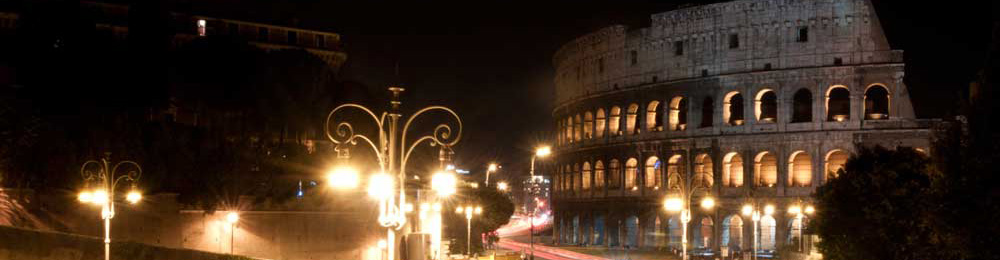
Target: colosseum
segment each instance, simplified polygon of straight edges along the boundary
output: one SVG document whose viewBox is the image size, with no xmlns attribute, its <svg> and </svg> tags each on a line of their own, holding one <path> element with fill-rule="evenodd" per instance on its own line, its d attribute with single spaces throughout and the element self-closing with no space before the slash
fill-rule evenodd
<svg viewBox="0 0 1000 260">
<path fill-rule="evenodd" d="M 650 27 L 634 29 L 614 25 L 585 35 L 565 44 L 554 54 L 556 101 L 552 114 L 558 131 L 553 163 L 558 166 L 553 175 L 554 240 L 557 244 L 670 250 L 681 248 L 683 227 L 679 212 L 664 209 L 666 198 L 679 198 L 690 211 L 687 233 L 689 250 L 697 255 L 748 252 L 755 243 L 760 253 L 809 251 L 814 238 L 801 228 L 809 219 L 810 194 L 827 179 L 832 178 L 858 146 L 912 147 L 925 152 L 929 145 L 931 119 L 916 119 L 904 81 L 903 51 L 892 50 L 869 0 L 746 0 L 690 7 L 651 15 Z M 745 205 L 761 213 L 756 221 L 741 212 Z M 698 207 L 703 198 L 713 198 L 714 207 Z M 751 242 L 757 225 L 757 243 Z"/>
</svg>

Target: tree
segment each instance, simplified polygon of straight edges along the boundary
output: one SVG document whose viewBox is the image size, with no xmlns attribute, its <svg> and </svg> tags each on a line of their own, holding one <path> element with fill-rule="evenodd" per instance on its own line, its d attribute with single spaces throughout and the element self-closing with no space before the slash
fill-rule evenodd
<svg viewBox="0 0 1000 260">
<path fill-rule="evenodd" d="M 472 236 L 471 241 L 472 252 L 481 252 L 483 249 L 482 239 L 478 234 L 490 233 L 502 226 L 507 224 L 514 212 L 514 205 L 508 196 L 492 188 L 481 188 L 477 189 L 471 189 L 464 192 L 471 204 L 479 205 L 483 207 L 483 212 L 479 215 L 472 218 Z M 453 242 L 449 251 L 452 253 L 461 253 L 465 251 L 466 247 L 466 220 L 464 215 L 456 214 L 448 214 L 445 218 L 447 228 L 446 233 L 449 237 L 453 238 Z"/>
<path fill-rule="evenodd" d="M 880 147 L 871 148 L 859 147 L 856 155 L 850 158 L 838 176 L 817 189 L 815 196 L 819 210 L 813 224 L 820 238 L 819 248 L 826 259 L 937 259 L 934 241 L 938 239 L 926 219 L 932 206 L 926 191 L 931 188 L 932 179 L 937 175 L 928 158 L 914 149 L 903 147 L 893 150 Z"/>
</svg>

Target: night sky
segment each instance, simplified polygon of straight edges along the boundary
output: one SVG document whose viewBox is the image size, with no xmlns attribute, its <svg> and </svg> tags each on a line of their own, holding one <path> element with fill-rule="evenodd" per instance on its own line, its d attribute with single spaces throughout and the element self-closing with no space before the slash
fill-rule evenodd
<svg viewBox="0 0 1000 260">
<path fill-rule="evenodd" d="M 464 139 L 456 148 L 458 163 L 477 172 L 489 161 L 496 160 L 512 169 L 525 168 L 533 146 L 550 141 L 552 123 L 550 117 L 554 97 L 551 56 L 559 46 L 578 36 L 609 25 L 624 24 L 632 28 L 648 27 L 650 14 L 672 10 L 683 4 L 719 2 L 715 1 L 545 1 L 511 1 L 413 2 L 366 1 L 362 4 L 343 1 L 289 1 L 279 4 L 269 1 L 212 0 L 208 1 L 184 1 L 169 3 L 177 11 L 326 30 L 342 34 L 344 45 L 349 57 L 342 74 L 345 79 L 367 84 L 375 96 L 387 96 L 384 87 L 392 83 L 402 83 L 407 89 L 403 108 L 439 104 L 455 108 L 466 123 Z M 952 112 L 960 94 L 984 62 L 990 34 L 990 3 L 984 2 L 971 5 L 946 5 L 937 1 L 873 1 L 893 49 L 904 49 L 907 65 L 907 81 L 918 117 L 940 117 Z M 384 107 L 384 104 L 366 104 L 373 107 Z"/>
</svg>

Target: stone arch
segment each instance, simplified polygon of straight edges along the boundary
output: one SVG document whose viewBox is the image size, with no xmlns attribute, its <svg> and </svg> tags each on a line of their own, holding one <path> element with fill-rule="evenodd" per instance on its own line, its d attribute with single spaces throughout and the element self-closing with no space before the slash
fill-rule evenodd
<svg viewBox="0 0 1000 260">
<path fill-rule="evenodd" d="M 703 100 L 701 110 L 701 122 L 700 127 L 712 127 L 714 123 L 714 99 L 710 96 L 706 96 Z"/>
<path fill-rule="evenodd" d="M 837 177 L 840 170 L 844 169 L 845 164 L 849 157 L 849 154 L 843 150 L 839 149 L 833 149 L 826 154 L 824 161 L 825 175 L 824 179 L 829 180 Z"/>
<path fill-rule="evenodd" d="M 812 178 L 813 174 L 812 165 L 812 158 L 806 151 L 794 151 L 789 157 L 788 164 L 788 172 L 787 185 L 791 187 L 808 187 L 812 185 Z"/>
<path fill-rule="evenodd" d="M 728 125 L 738 126 L 744 124 L 744 102 L 743 97 L 741 93 L 737 91 L 733 91 L 726 94 L 724 98 L 723 109 L 723 118 L 724 122 Z"/>
<path fill-rule="evenodd" d="M 625 168 L 625 189 L 636 189 L 639 185 L 637 177 L 637 173 L 638 169 L 637 167 L 638 162 L 636 158 L 630 158 L 626 161 Z"/>
<path fill-rule="evenodd" d="M 687 121 L 687 107 L 687 100 L 682 96 L 677 96 L 672 98 L 669 105 L 670 105 L 669 122 L 670 130 L 675 131 L 682 131 L 686 129 Z"/>
<path fill-rule="evenodd" d="M 694 186 L 698 187 L 709 188 L 713 186 L 714 181 L 713 162 L 709 154 L 704 153 L 696 156 L 695 159 L 695 173 L 693 181 Z"/>
<path fill-rule="evenodd" d="M 619 106 L 614 106 L 610 109 L 610 113 L 608 121 L 608 125 L 609 135 L 616 136 L 623 134 L 620 130 L 621 122 L 621 114 L 622 110 Z"/>
<path fill-rule="evenodd" d="M 714 222 L 710 216 L 706 216 L 701 219 L 698 223 L 697 229 L 694 230 L 694 248 L 706 248 L 711 247 L 712 243 L 714 226 Z"/>
<path fill-rule="evenodd" d="M 668 247 L 676 249 L 680 249 L 682 246 L 682 238 L 683 234 L 682 225 L 675 215 L 668 220 L 668 224 L 667 228 L 668 232 Z"/>
<path fill-rule="evenodd" d="M 625 233 L 626 237 L 625 241 L 625 245 L 631 248 L 636 248 L 638 245 L 640 232 L 639 234 L 639 219 L 636 215 L 631 215 L 626 218 L 625 227 L 626 231 Z"/>
<path fill-rule="evenodd" d="M 667 168 L 667 187 L 669 191 L 678 191 L 682 190 L 682 185 L 684 173 L 684 166 L 682 162 L 683 156 L 679 155 L 674 155 L 669 158 Z"/>
<path fill-rule="evenodd" d="M 645 173 L 645 186 L 650 188 L 659 189 L 660 186 L 662 186 L 662 173 L 661 162 L 658 157 L 654 156 L 650 156 L 646 161 L 644 175 Z"/>
<path fill-rule="evenodd" d="M 607 121 L 606 114 L 604 108 L 599 108 L 596 113 L 595 131 L 596 133 L 595 134 L 596 138 L 600 138 L 604 136 L 607 125 Z"/>
<path fill-rule="evenodd" d="M 742 187 L 744 182 L 743 179 L 743 160 L 739 153 L 735 152 L 730 152 L 723 157 L 724 161 L 722 181 L 724 187 Z"/>
<path fill-rule="evenodd" d="M 626 113 L 626 127 L 625 132 L 628 134 L 638 134 L 638 114 L 639 106 L 634 103 L 628 106 Z"/>
<path fill-rule="evenodd" d="M 601 160 L 597 160 L 595 163 L 594 168 L 594 186 L 596 189 L 600 189 L 604 187 L 605 181 L 605 171 L 603 162 Z"/>
<path fill-rule="evenodd" d="M 758 187 L 774 187 L 777 183 L 777 157 L 772 153 L 767 151 L 759 152 L 755 159 L 754 183 Z"/>
<path fill-rule="evenodd" d="M 766 88 L 759 91 L 758 92 L 755 98 L 755 117 L 758 122 L 767 123 L 772 123 L 777 122 L 777 94 L 771 89 Z"/>
<path fill-rule="evenodd" d="M 864 98 L 864 112 L 866 120 L 883 120 L 889 118 L 890 106 L 891 99 L 890 93 L 884 85 L 876 83 L 866 87 Z"/>
<path fill-rule="evenodd" d="M 574 128 L 573 126 L 574 131 L 573 132 L 574 140 L 578 142 L 582 140 L 582 119 L 580 114 L 576 114 L 574 118 Z"/>
<path fill-rule="evenodd" d="M 572 179 L 573 181 L 571 182 L 572 186 L 572 190 L 576 191 L 580 191 L 582 187 L 581 175 L 580 173 L 581 171 L 580 164 L 576 163 L 573 166 Z"/>
<path fill-rule="evenodd" d="M 584 113 L 583 135 L 584 139 L 593 139 L 594 121 L 593 113 L 589 111 L 588 111 Z"/>
<path fill-rule="evenodd" d="M 776 221 L 772 216 L 768 215 L 762 215 L 760 221 L 760 226 L 758 248 L 764 250 L 776 250 Z"/>
<path fill-rule="evenodd" d="M 743 234 L 743 220 L 739 215 L 733 214 L 723 220 L 722 227 L 721 244 L 719 245 L 728 247 L 733 252 L 738 252 L 742 248 Z"/>
<path fill-rule="evenodd" d="M 590 162 L 586 161 L 583 163 L 581 175 L 582 185 L 582 190 L 586 191 L 590 190 L 592 181 L 591 179 L 592 175 L 592 171 Z"/>
<path fill-rule="evenodd" d="M 827 121 L 846 121 L 850 119 L 850 91 L 846 86 L 840 85 L 831 86 L 827 91 L 826 98 L 826 107 Z"/>
<path fill-rule="evenodd" d="M 622 188 L 621 168 L 619 160 L 615 159 L 611 159 L 609 162 L 608 173 L 609 188 Z"/>
<path fill-rule="evenodd" d="M 570 116 L 566 118 L 565 123 L 565 134 L 567 143 L 574 143 L 573 128 L 573 118 L 574 117 Z"/>
<path fill-rule="evenodd" d="M 659 113 L 660 109 L 660 101 L 654 100 L 647 105 L 646 114 L 646 130 L 651 132 L 656 131 L 662 131 L 663 125 L 662 118 Z"/>
<path fill-rule="evenodd" d="M 807 216 L 803 215 L 800 217 L 793 217 L 789 219 L 788 226 L 788 235 L 785 240 L 786 245 L 792 245 L 795 249 L 799 249 L 800 238 L 802 236 L 805 226 L 808 222 Z"/>
<path fill-rule="evenodd" d="M 812 108 L 813 104 L 812 99 L 812 94 L 810 90 L 806 88 L 801 88 L 795 92 L 793 96 L 792 116 L 791 123 L 804 122 L 808 122 L 812 121 Z"/>
</svg>

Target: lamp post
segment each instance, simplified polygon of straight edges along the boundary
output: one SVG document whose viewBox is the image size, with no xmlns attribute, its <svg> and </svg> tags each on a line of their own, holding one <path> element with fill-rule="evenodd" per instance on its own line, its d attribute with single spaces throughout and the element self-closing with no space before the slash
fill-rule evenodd
<svg viewBox="0 0 1000 260">
<path fill-rule="evenodd" d="M 407 160 L 418 145 L 425 142 L 432 146 L 441 146 L 441 157 L 450 154 L 450 148 L 459 142 L 463 126 L 460 117 L 451 109 L 441 106 L 433 106 L 422 108 L 409 117 L 404 119 L 400 109 L 400 94 L 405 90 L 400 87 L 391 87 L 387 89 L 392 93 L 389 110 L 378 115 L 370 109 L 361 105 L 350 103 L 337 106 L 328 114 L 324 127 L 325 134 L 334 144 L 338 157 L 345 160 L 350 157 L 349 148 L 360 143 L 367 144 L 362 146 L 371 148 L 377 159 L 380 171 L 371 177 L 369 184 L 369 194 L 379 201 L 379 224 L 387 229 L 387 243 L 388 259 L 394 259 L 395 243 L 395 231 L 402 229 L 407 222 L 405 214 L 406 197 L 405 188 Z M 408 131 L 413 121 L 428 112 L 440 112 L 454 119 L 455 126 L 444 123 L 438 124 L 432 132 L 408 140 Z M 377 133 L 369 136 L 354 133 L 354 125 L 346 121 L 353 118 L 344 114 L 349 111 L 354 111 L 360 114 L 360 118 L 370 118 Z"/>
<path fill-rule="evenodd" d="M 795 205 L 789 206 L 788 213 L 794 216 L 795 220 L 798 221 L 799 229 L 799 236 L 800 240 L 799 247 L 799 251 L 805 253 L 804 240 L 804 224 L 803 220 L 805 214 L 812 214 L 815 210 L 814 206 L 808 205 L 803 209 L 800 203 Z"/>
<path fill-rule="evenodd" d="M 467 246 L 466 255 L 471 255 L 471 221 L 473 214 L 478 215 L 482 213 L 482 206 L 465 206 L 456 208 L 456 213 L 460 214 L 464 214 L 467 221 Z"/>
<path fill-rule="evenodd" d="M 531 158 L 530 167 L 530 185 L 529 190 L 533 191 L 535 182 L 534 167 L 535 160 L 539 157 L 542 158 L 546 157 L 551 154 L 551 148 L 548 146 L 542 146 L 537 148 Z M 531 259 L 534 260 L 534 249 L 533 245 L 534 239 L 533 235 L 534 233 L 534 221 L 536 204 L 530 209 L 529 216 L 530 227 L 529 230 L 529 236 L 530 240 L 529 243 L 531 251 Z"/>
<path fill-rule="evenodd" d="M 105 260 L 110 260 L 110 239 L 111 220 L 114 216 L 115 212 L 115 189 L 120 181 L 128 181 L 131 185 L 130 191 L 127 194 L 125 199 L 130 203 L 134 204 L 141 200 L 142 195 L 136 188 L 136 183 L 141 175 L 141 167 L 136 163 L 132 161 L 120 161 L 112 166 L 109 160 L 110 153 L 105 153 L 105 157 L 99 160 L 89 160 L 82 165 L 80 171 L 87 188 L 78 195 L 78 201 L 85 203 L 89 203 L 101 206 L 101 216 L 104 222 L 104 230 Z M 93 190 L 89 190 L 92 183 L 98 186 Z M 126 171 L 119 171 L 121 170 L 129 169 Z"/>
<path fill-rule="evenodd" d="M 494 163 L 490 163 L 488 166 L 486 173 L 485 182 L 485 186 L 488 187 L 489 187 L 489 180 L 490 174 L 497 171 L 499 167 L 498 164 Z"/>
<path fill-rule="evenodd" d="M 758 239 L 759 241 L 758 233 L 759 223 L 762 217 L 762 211 L 758 209 L 756 203 L 748 203 L 742 207 L 741 211 L 742 215 L 746 216 L 750 216 L 753 223 L 753 231 L 752 250 L 751 254 L 753 260 L 757 258 Z M 774 213 L 774 205 L 766 205 L 763 209 L 763 215 L 770 216 Z"/>
<path fill-rule="evenodd" d="M 236 212 L 229 212 L 226 216 L 226 220 L 230 225 L 230 232 L 231 236 L 230 247 L 230 254 L 234 254 L 234 244 L 235 230 L 236 232 L 235 226 L 239 219 L 239 214 Z"/>
<path fill-rule="evenodd" d="M 664 200 L 664 208 L 668 211 L 674 211 L 679 212 L 682 225 L 682 260 L 688 260 L 687 249 L 687 245 L 688 241 L 687 236 L 687 232 L 688 224 L 691 219 L 691 213 L 690 202 L 695 192 L 700 188 L 708 191 L 707 186 L 702 183 L 694 183 L 694 178 L 687 178 L 687 181 L 681 182 L 680 197 L 669 197 Z M 715 205 L 715 201 L 709 196 L 705 196 L 700 203 L 702 208 L 707 210 L 712 209 Z"/>
</svg>

